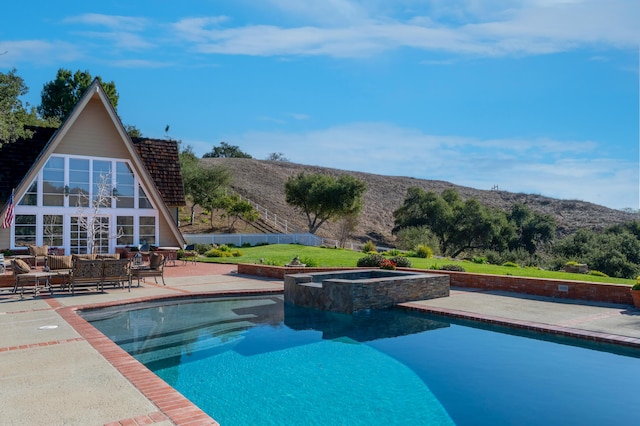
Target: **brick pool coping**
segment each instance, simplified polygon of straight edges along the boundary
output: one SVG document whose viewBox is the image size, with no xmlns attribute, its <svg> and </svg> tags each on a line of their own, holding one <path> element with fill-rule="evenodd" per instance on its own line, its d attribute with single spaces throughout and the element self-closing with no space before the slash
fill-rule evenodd
<svg viewBox="0 0 640 426">
<path fill-rule="evenodd" d="M 217 292 L 191 293 L 134 298 L 121 301 L 65 307 L 54 298 L 49 296 L 42 297 L 77 333 L 99 353 L 137 389 L 150 401 L 157 406 L 160 412 L 152 413 L 144 418 L 126 419 L 106 425 L 137 425 L 150 424 L 168 419 L 177 425 L 184 426 L 219 425 L 216 421 L 141 363 L 81 317 L 77 311 L 89 309 L 104 308 L 151 301 L 197 298 L 209 298 L 225 296 L 247 296 L 269 294 L 281 294 L 281 291 L 265 290 L 227 290 Z"/>
</svg>

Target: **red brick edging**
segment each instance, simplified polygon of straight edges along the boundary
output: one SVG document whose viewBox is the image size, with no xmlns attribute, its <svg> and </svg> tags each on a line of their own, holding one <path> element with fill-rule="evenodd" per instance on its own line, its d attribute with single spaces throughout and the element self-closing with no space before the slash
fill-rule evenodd
<svg viewBox="0 0 640 426">
<path fill-rule="evenodd" d="M 147 398 L 160 409 L 161 413 L 150 413 L 147 417 L 154 421 L 162 421 L 159 415 L 164 415 L 177 425 L 184 426 L 219 425 L 217 422 L 177 391 L 161 379 L 85 320 L 77 314 L 78 310 L 86 309 L 101 308 L 126 304 L 166 299 L 214 297 L 239 295 L 244 296 L 263 294 L 280 294 L 282 291 L 264 290 L 247 291 L 243 290 L 228 291 L 201 293 L 192 293 L 181 295 L 169 295 L 131 299 L 124 302 L 112 302 L 100 304 L 65 307 L 53 298 L 47 297 L 47 301 L 54 310 L 92 346 L 143 394 Z M 145 424 L 146 419 L 142 418 L 122 420 L 112 424 Z"/>
</svg>

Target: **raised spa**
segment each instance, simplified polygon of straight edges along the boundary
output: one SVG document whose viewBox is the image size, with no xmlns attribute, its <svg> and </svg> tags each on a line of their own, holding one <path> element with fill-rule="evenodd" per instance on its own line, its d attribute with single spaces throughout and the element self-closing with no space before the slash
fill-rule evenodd
<svg viewBox="0 0 640 426">
<path fill-rule="evenodd" d="M 355 270 L 286 275 L 284 282 L 284 294 L 285 302 L 307 307 L 336 312 L 351 313 L 368 309 L 381 309 L 390 307 L 396 304 L 411 301 L 432 299 L 449 296 L 450 287 L 449 276 L 445 275 L 401 271 L 374 269 Z"/>
</svg>

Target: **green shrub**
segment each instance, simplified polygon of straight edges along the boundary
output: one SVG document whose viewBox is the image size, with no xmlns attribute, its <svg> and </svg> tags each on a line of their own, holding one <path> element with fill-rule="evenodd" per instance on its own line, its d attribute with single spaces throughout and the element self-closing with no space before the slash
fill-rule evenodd
<svg viewBox="0 0 640 426">
<path fill-rule="evenodd" d="M 636 279 L 635 283 L 632 287 L 633 290 L 640 290 L 640 277 L 639 275 Z"/>
<path fill-rule="evenodd" d="M 519 268 L 519 265 L 517 263 L 508 261 L 502 264 L 502 266 L 506 267 L 510 267 Z"/>
<path fill-rule="evenodd" d="M 207 257 L 238 257 L 242 256 L 242 252 L 239 250 L 231 250 L 229 247 L 222 246 L 210 249 L 203 254 Z M 224 249 L 221 247 L 225 247 Z"/>
<path fill-rule="evenodd" d="M 413 266 L 412 263 L 407 257 L 403 256 L 395 256 L 389 259 L 395 263 L 397 267 L 403 267 L 410 268 Z"/>
<path fill-rule="evenodd" d="M 391 249 L 382 254 L 384 254 L 385 256 L 389 256 L 393 257 L 402 255 L 401 254 L 401 251 L 397 249 Z"/>
<path fill-rule="evenodd" d="M 308 257 L 302 257 L 304 258 L 300 258 L 300 262 L 308 267 L 315 267 L 319 266 L 319 262 L 312 258 Z"/>
<path fill-rule="evenodd" d="M 357 262 L 357 266 L 360 267 L 380 267 L 383 261 L 386 260 L 382 255 L 378 254 L 371 254 L 359 259 Z"/>
<path fill-rule="evenodd" d="M 595 270 L 590 270 L 588 274 L 589 275 L 604 277 L 608 277 L 608 275 L 602 272 Z"/>
<path fill-rule="evenodd" d="M 577 266 L 581 264 L 575 261 L 569 261 L 565 263 L 565 266 Z"/>
<path fill-rule="evenodd" d="M 246 242 L 242 244 L 243 249 L 244 248 L 248 248 L 252 247 L 251 243 L 247 242 Z"/>
<path fill-rule="evenodd" d="M 459 272 L 466 272 L 465 268 L 459 265 L 453 264 L 445 264 L 436 269 L 443 270 Z"/>
<path fill-rule="evenodd" d="M 488 263 L 488 261 L 487 257 L 476 256 L 471 259 L 472 262 L 478 264 L 484 264 Z"/>
<path fill-rule="evenodd" d="M 415 249 L 416 256 L 420 258 L 430 258 L 433 256 L 433 252 L 431 248 L 422 244 L 419 244 Z"/>
<path fill-rule="evenodd" d="M 363 244 L 361 251 L 365 253 L 374 253 L 377 251 L 376 248 L 375 244 L 370 240 Z"/>
<path fill-rule="evenodd" d="M 212 248 L 213 248 L 213 245 L 211 244 L 194 244 L 194 250 L 200 254 L 204 254 L 205 253 Z"/>
</svg>

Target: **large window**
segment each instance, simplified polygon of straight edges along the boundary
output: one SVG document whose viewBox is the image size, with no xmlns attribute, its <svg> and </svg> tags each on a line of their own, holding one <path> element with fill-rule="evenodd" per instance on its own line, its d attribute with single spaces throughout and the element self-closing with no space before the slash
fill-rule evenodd
<svg viewBox="0 0 640 426">
<path fill-rule="evenodd" d="M 36 226 L 36 215 L 29 215 L 15 214 L 15 225 L 14 229 L 15 235 L 15 246 L 25 246 L 29 244 L 36 244 L 37 227 Z"/>
<path fill-rule="evenodd" d="M 123 162 L 118 162 L 116 169 L 116 180 L 117 184 L 115 193 L 116 197 L 116 206 L 119 208 L 134 208 L 135 196 L 134 198 L 135 181 L 133 173 L 128 164 Z"/>
<path fill-rule="evenodd" d="M 157 213 L 129 162 L 121 159 L 96 158 L 55 154 L 50 157 L 21 199 L 17 203 L 12 247 L 20 247 L 29 244 L 47 245 L 64 248 L 67 254 L 86 253 L 93 249 L 95 253 L 112 251 L 117 246 L 157 243 Z M 87 224 L 83 217 L 96 217 L 96 227 L 94 232 L 87 232 Z M 100 199 L 100 206 L 96 207 L 90 202 Z"/>
<path fill-rule="evenodd" d="M 134 216 L 117 216 L 117 233 L 118 237 L 117 244 L 120 245 L 133 245 L 134 241 Z"/>
<path fill-rule="evenodd" d="M 87 233 L 85 227 L 81 226 L 82 219 L 76 216 L 77 217 L 71 217 L 70 238 L 70 254 L 82 254 L 87 253 Z"/>
<path fill-rule="evenodd" d="M 56 247 L 63 246 L 63 215 L 46 215 L 46 213 L 43 217 L 43 244 L 47 245 L 51 247 Z"/>
<path fill-rule="evenodd" d="M 68 184 L 69 204 L 68 202 L 69 207 L 86 207 L 89 205 L 90 175 L 90 163 L 88 159 L 69 158 L 69 180 Z"/>
<path fill-rule="evenodd" d="M 139 238 L 140 244 L 144 245 L 147 244 L 152 245 L 156 243 L 155 234 L 155 217 L 140 216 L 139 221 L 140 219 L 139 232 Z"/>
<path fill-rule="evenodd" d="M 42 172 L 43 192 L 43 206 L 64 206 L 64 189 L 65 185 L 64 172 L 64 158 L 60 157 L 51 157 L 44 167 Z"/>
<path fill-rule="evenodd" d="M 23 197 L 19 203 L 19 205 L 30 206 L 37 206 L 38 186 L 37 180 L 34 180 Z"/>
</svg>

